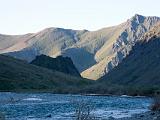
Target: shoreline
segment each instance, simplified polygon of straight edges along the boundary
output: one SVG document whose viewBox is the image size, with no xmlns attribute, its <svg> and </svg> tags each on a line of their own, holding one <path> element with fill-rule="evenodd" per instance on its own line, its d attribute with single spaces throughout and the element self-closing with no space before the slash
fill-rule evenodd
<svg viewBox="0 0 160 120">
<path fill-rule="evenodd" d="M 29 94 L 43 94 L 47 93 L 45 94 L 49 93 L 47 94 L 61 95 L 74 95 L 89 96 L 108 96 L 117 97 L 115 96 L 120 97 L 129 97 L 127 98 L 131 97 L 142 98 L 144 97 L 145 99 L 145 97 L 152 98 L 152 96 L 139 96 L 141 95 L 134 96 L 122 94 L 123 95 L 117 94 L 98 94 L 90 93 L 92 94 L 88 93 L 56 93 L 49 91 L 0 91 L 0 93 L 10 93 L 23 94 L 23 93 L 26 94 L 26 93 Z"/>
<path fill-rule="evenodd" d="M 134 114 L 130 117 L 118 118 L 113 118 L 111 117 L 107 120 L 160 120 L 160 111 L 149 111 L 142 113 L 138 114 Z"/>
</svg>

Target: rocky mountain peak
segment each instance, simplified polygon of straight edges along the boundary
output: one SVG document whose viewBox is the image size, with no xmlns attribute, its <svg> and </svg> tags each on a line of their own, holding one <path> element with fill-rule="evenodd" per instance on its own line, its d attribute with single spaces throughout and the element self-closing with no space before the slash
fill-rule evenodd
<svg viewBox="0 0 160 120">
<path fill-rule="evenodd" d="M 134 91 L 137 87 L 144 88 L 139 86 L 145 86 L 145 90 L 148 86 L 149 89 L 154 86 L 154 90 L 157 91 L 158 88 L 159 90 L 160 80 L 160 75 L 159 77 L 160 71 L 160 62 L 159 64 L 160 56 L 160 22 L 157 22 L 154 26 L 150 27 L 152 28 L 146 32 L 141 39 L 142 40 L 137 41 L 135 45 L 134 45 L 132 49 L 122 62 L 121 62 L 111 71 L 103 77 L 102 78 L 103 81 L 106 82 L 114 84 L 120 84 L 128 87 L 129 86 L 134 88 Z"/>
<path fill-rule="evenodd" d="M 138 14 L 135 14 L 131 19 L 132 22 L 143 23 L 146 17 Z"/>
<path fill-rule="evenodd" d="M 150 39 L 151 41 L 153 37 L 154 38 L 160 37 L 160 22 L 158 22 L 158 23 L 154 25 L 151 29 L 152 30 L 150 30 L 143 35 L 140 39 L 141 41 L 148 42 Z"/>
</svg>

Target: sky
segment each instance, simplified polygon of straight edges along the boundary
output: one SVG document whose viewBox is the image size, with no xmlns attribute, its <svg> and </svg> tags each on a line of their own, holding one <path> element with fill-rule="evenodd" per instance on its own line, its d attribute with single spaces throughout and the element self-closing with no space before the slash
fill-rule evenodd
<svg viewBox="0 0 160 120">
<path fill-rule="evenodd" d="M 147 16 L 160 16 L 160 10 L 159 6 L 160 4 L 160 0 L 0 0 L 0 34 L 13 34 L 11 35 L 19 34 L 23 34 L 37 32 L 46 28 L 51 27 L 59 27 L 69 29 L 75 29 L 79 30 L 83 29 L 92 30 L 96 30 L 102 28 L 116 25 L 122 23 L 136 14 Z"/>
</svg>

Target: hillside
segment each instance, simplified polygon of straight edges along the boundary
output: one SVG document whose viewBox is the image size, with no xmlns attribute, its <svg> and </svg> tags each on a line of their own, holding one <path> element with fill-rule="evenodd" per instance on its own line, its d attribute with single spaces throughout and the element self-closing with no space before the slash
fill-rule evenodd
<svg viewBox="0 0 160 120">
<path fill-rule="evenodd" d="M 38 55 L 44 54 L 51 57 L 55 57 L 60 55 L 67 56 L 71 58 L 74 64 L 83 77 L 95 80 L 105 75 L 122 61 L 128 54 L 132 48 L 137 42 L 139 38 L 158 22 L 160 19 L 159 17 L 147 17 L 140 15 L 136 14 L 125 22 L 119 25 L 111 27 L 104 28 L 96 31 L 80 30 L 75 30 L 59 28 L 48 28 L 41 31 L 37 33 L 27 34 L 28 35 L 17 36 L 1 35 L 0 40 L 0 53 L 4 53 L 24 60 L 31 61 Z"/>
<path fill-rule="evenodd" d="M 156 91 L 156 90 L 160 90 L 160 61 L 160 22 L 159 22 L 148 32 L 143 36 L 141 38 L 137 44 L 133 47 L 133 49 L 125 59 L 116 67 L 106 75 L 102 78 L 99 81 L 99 83 L 104 86 L 104 82 L 107 86 L 107 84 L 113 84 L 109 86 L 123 86 L 123 88 L 127 87 L 126 92 L 132 91 L 133 92 L 138 93 L 137 91 L 139 91 L 139 94 L 143 91 L 150 94 Z"/>
<path fill-rule="evenodd" d="M 30 63 L 32 64 L 43 67 L 56 71 L 62 72 L 66 74 L 68 74 L 74 76 L 81 77 L 78 71 L 74 65 L 72 61 L 69 57 L 65 57 L 59 56 L 55 58 L 52 58 L 48 56 L 44 55 L 39 55 L 41 56 L 37 56 L 36 59 L 35 59 Z"/>
<path fill-rule="evenodd" d="M 43 92 L 48 91 L 56 93 L 76 93 L 81 87 L 81 89 L 85 87 L 86 85 L 91 84 L 91 81 L 86 80 L 79 77 L 74 77 L 60 72 L 54 71 L 44 68 L 36 66 L 20 60 L 14 59 L 14 58 L 2 55 L 0 55 L 0 90 L 3 91 L 41 91 Z"/>
</svg>

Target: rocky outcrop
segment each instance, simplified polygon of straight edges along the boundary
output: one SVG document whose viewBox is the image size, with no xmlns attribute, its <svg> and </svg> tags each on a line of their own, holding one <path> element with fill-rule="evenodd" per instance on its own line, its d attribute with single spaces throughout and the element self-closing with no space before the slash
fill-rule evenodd
<svg viewBox="0 0 160 120">
<path fill-rule="evenodd" d="M 95 54 L 97 55 L 98 57 L 100 53 L 102 56 L 102 52 L 99 51 L 101 51 L 105 52 L 105 56 L 103 53 L 103 57 L 100 58 L 103 60 L 98 61 L 98 63 L 92 67 L 82 72 L 82 76 L 86 76 L 88 78 L 93 79 L 97 79 L 101 77 L 106 74 L 121 62 L 129 53 L 132 49 L 132 48 L 139 40 L 139 38 L 141 38 L 145 32 L 146 32 L 157 23 L 160 19 L 156 17 L 146 17 L 139 15 L 138 16 L 137 14 L 125 23 L 121 25 L 124 26 L 123 30 L 122 30 L 117 38 L 115 38 L 113 43 L 112 44 L 109 44 L 109 43 L 105 45 Z M 111 45 L 109 47 L 108 44 Z"/>
<path fill-rule="evenodd" d="M 160 62 L 159 64 L 160 56 L 160 25 L 158 22 L 154 27 L 140 38 L 140 39 L 132 49 L 124 60 L 116 67 L 112 70 L 100 80 L 101 82 L 104 81 L 114 84 L 128 86 L 132 86 L 135 90 L 137 86 L 142 89 L 145 90 L 151 94 L 156 90 L 158 89 L 159 91 L 160 81 L 160 75 L 159 77 L 160 71 Z"/>
<path fill-rule="evenodd" d="M 41 56 L 37 56 L 36 59 L 35 59 L 30 63 L 41 67 L 44 67 L 52 70 L 55 71 L 64 72 L 62 73 L 68 74 L 74 76 L 81 77 L 78 71 L 74 65 L 72 61 L 69 57 L 65 57 L 59 56 L 55 58 L 52 58 L 48 56 L 44 55 L 39 55 Z"/>
</svg>

